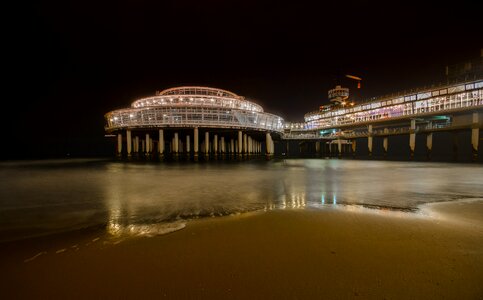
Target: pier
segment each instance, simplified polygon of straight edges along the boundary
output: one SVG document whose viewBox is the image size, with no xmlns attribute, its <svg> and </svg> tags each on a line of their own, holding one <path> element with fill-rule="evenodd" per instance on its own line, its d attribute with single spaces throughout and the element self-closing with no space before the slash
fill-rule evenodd
<svg viewBox="0 0 483 300">
<path fill-rule="evenodd" d="M 281 117 L 264 112 L 261 106 L 229 91 L 205 87 L 180 87 L 157 92 L 156 96 L 140 99 L 133 102 L 131 108 L 112 111 L 106 114 L 106 132 L 117 136 L 117 143 L 116 152 L 119 157 L 143 157 L 147 159 L 158 158 L 162 160 L 168 157 L 172 159 L 204 160 L 229 158 L 241 160 L 256 156 L 265 155 L 269 160 L 274 154 L 274 139 L 281 140 L 284 129 L 284 121 Z"/>
<path fill-rule="evenodd" d="M 319 154 L 326 149 L 325 154 L 341 157 L 343 153 L 356 154 L 358 140 L 365 140 L 368 157 L 373 155 L 376 138 L 382 140 L 382 145 L 384 156 L 390 151 L 390 139 L 399 136 L 406 136 L 409 158 L 413 160 L 416 147 L 416 137 L 423 135 L 426 141 L 424 145 L 429 160 L 433 149 L 433 137 L 442 133 L 450 133 L 453 137 L 453 144 L 447 146 L 453 148 L 453 152 L 458 153 L 458 133 L 469 132 L 471 136 L 472 160 L 476 161 L 478 156 L 480 132 L 483 127 L 483 80 L 469 80 L 455 84 L 451 84 L 378 99 L 358 104 L 348 102 L 330 107 L 323 107 L 318 111 L 306 113 L 304 123 L 285 123 L 283 139 L 315 144 L 315 153 Z M 325 147 L 316 146 L 323 143 Z"/>
<path fill-rule="evenodd" d="M 442 133 L 451 134 L 453 141 L 451 146 L 456 157 L 459 148 L 458 133 L 469 132 L 471 136 L 472 161 L 478 161 L 480 132 L 483 127 L 483 80 L 479 78 L 380 98 L 359 103 L 349 102 L 348 89 L 338 86 L 329 92 L 329 98 L 333 104 L 323 106 L 317 111 L 306 113 L 302 123 L 287 122 L 281 117 L 265 112 L 261 106 L 229 91 L 206 87 L 179 87 L 157 92 L 155 96 L 139 99 L 133 102 L 130 108 L 115 110 L 106 114 L 106 133 L 117 138 L 116 152 L 119 157 L 141 157 L 146 159 L 205 160 L 230 159 L 242 160 L 261 155 L 269 159 L 276 155 L 289 155 L 296 142 L 299 154 L 308 153 L 315 156 L 336 157 L 355 156 L 361 140 L 367 149 L 367 156 L 372 157 L 376 144 L 381 146 L 384 157 L 391 152 L 391 139 L 402 136 L 406 138 L 408 159 L 414 159 L 417 142 L 424 135 L 426 156 L 431 160 L 433 149 L 433 138 Z"/>
</svg>

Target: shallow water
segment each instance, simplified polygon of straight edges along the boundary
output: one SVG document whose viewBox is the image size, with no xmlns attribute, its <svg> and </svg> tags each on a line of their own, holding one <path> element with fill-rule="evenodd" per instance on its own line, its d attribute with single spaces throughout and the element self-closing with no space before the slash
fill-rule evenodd
<svg viewBox="0 0 483 300">
<path fill-rule="evenodd" d="M 440 163 L 307 159 L 293 159 L 267 162 L 263 161 L 194 163 L 127 163 L 102 160 L 82 160 L 78 159 L 25 162 L 0 162 L 0 241 L 9 240 L 93 226 L 106 226 L 108 232 L 118 235 L 128 233 L 140 234 L 165 233 L 184 227 L 183 220 L 193 218 L 241 213 L 254 210 L 336 206 L 349 204 L 378 209 L 415 210 L 418 205 L 425 203 L 483 197 L 483 169 L 481 165 Z M 156 226 L 168 222 L 169 226 Z"/>
</svg>

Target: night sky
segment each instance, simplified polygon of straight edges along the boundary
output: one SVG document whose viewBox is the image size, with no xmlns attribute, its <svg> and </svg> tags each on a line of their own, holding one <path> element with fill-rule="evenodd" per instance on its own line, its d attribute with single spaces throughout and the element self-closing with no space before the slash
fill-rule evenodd
<svg viewBox="0 0 483 300">
<path fill-rule="evenodd" d="M 292 121 L 302 121 L 304 113 L 317 109 L 320 104 L 326 103 L 327 92 L 341 75 L 352 74 L 363 78 L 363 88 L 358 96 L 366 98 L 440 82 L 444 79 L 444 66 L 479 57 L 483 42 L 481 9 L 474 1 L 458 1 L 453 4 L 398 1 L 375 2 L 371 1 L 334 1 L 330 4 L 309 4 L 299 0 L 292 3 L 251 1 L 84 1 L 37 1 L 37 4 L 21 4 L 4 12 L 8 21 L 4 26 L 4 71 L 9 75 L 4 84 L 9 93 L 4 93 L 2 115 L 4 134 L 0 159 L 48 157 L 106 155 L 113 152 L 104 137 L 104 113 L 114 109 L 129 106 L 134 99 L 155 94 L 156 90 L 183 85 L 202 85 L 226 89 L 255 100 L 267 110 Z M 343 85 L 355 89 L 356 82 L 342 79 Z"/>
</svg>

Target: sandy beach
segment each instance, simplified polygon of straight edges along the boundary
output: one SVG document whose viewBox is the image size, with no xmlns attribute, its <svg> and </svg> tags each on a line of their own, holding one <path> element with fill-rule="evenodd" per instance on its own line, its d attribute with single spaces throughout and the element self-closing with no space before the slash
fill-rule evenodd
<svg viewBox="0 0 483 300">
<path fill-rule="evenodd" d="M 113 239 L 102 229 L 93 229 L 1 245 L 2 265 L 1 299 L 26 298 L 211 298 L 261 299 L 272 298 L 305 299 L 310 298 L 337 299 L 354 298 L 377 299 L 481 299 L 483 295 L 483 201 L 461 202 L 425 205 L 418 213 L 376 210 L 352 206 L 337 208 L 276 210 L 192 221 L 183 229 L 166 235 L 130 238 L 122 241 Z"/>
</svg>

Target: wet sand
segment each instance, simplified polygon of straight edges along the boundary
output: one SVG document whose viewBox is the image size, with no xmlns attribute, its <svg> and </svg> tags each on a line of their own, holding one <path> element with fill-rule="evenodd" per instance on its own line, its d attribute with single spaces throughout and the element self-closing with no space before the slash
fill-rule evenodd
<svg viewBox="0 0 483 300">
<path fill-rule="evenodd" d="M 287 299 L 338 299 L 353 298 L 376 299 L 483 299 L 483 201 L 462 202 L 425 205 L 419 213 L 398 212 L 369 209 L 353 206 L 343 208 L 331 207 L 320 209 L 297 209 L 279 210 L 192 221 L 182 230 L 161 236 L 130 238 L 118 243 L 102 233 L 100 228 L 0 245 L 1 262 L 0 299 L 35 298 L 172 298 Z"/>
</svg>

